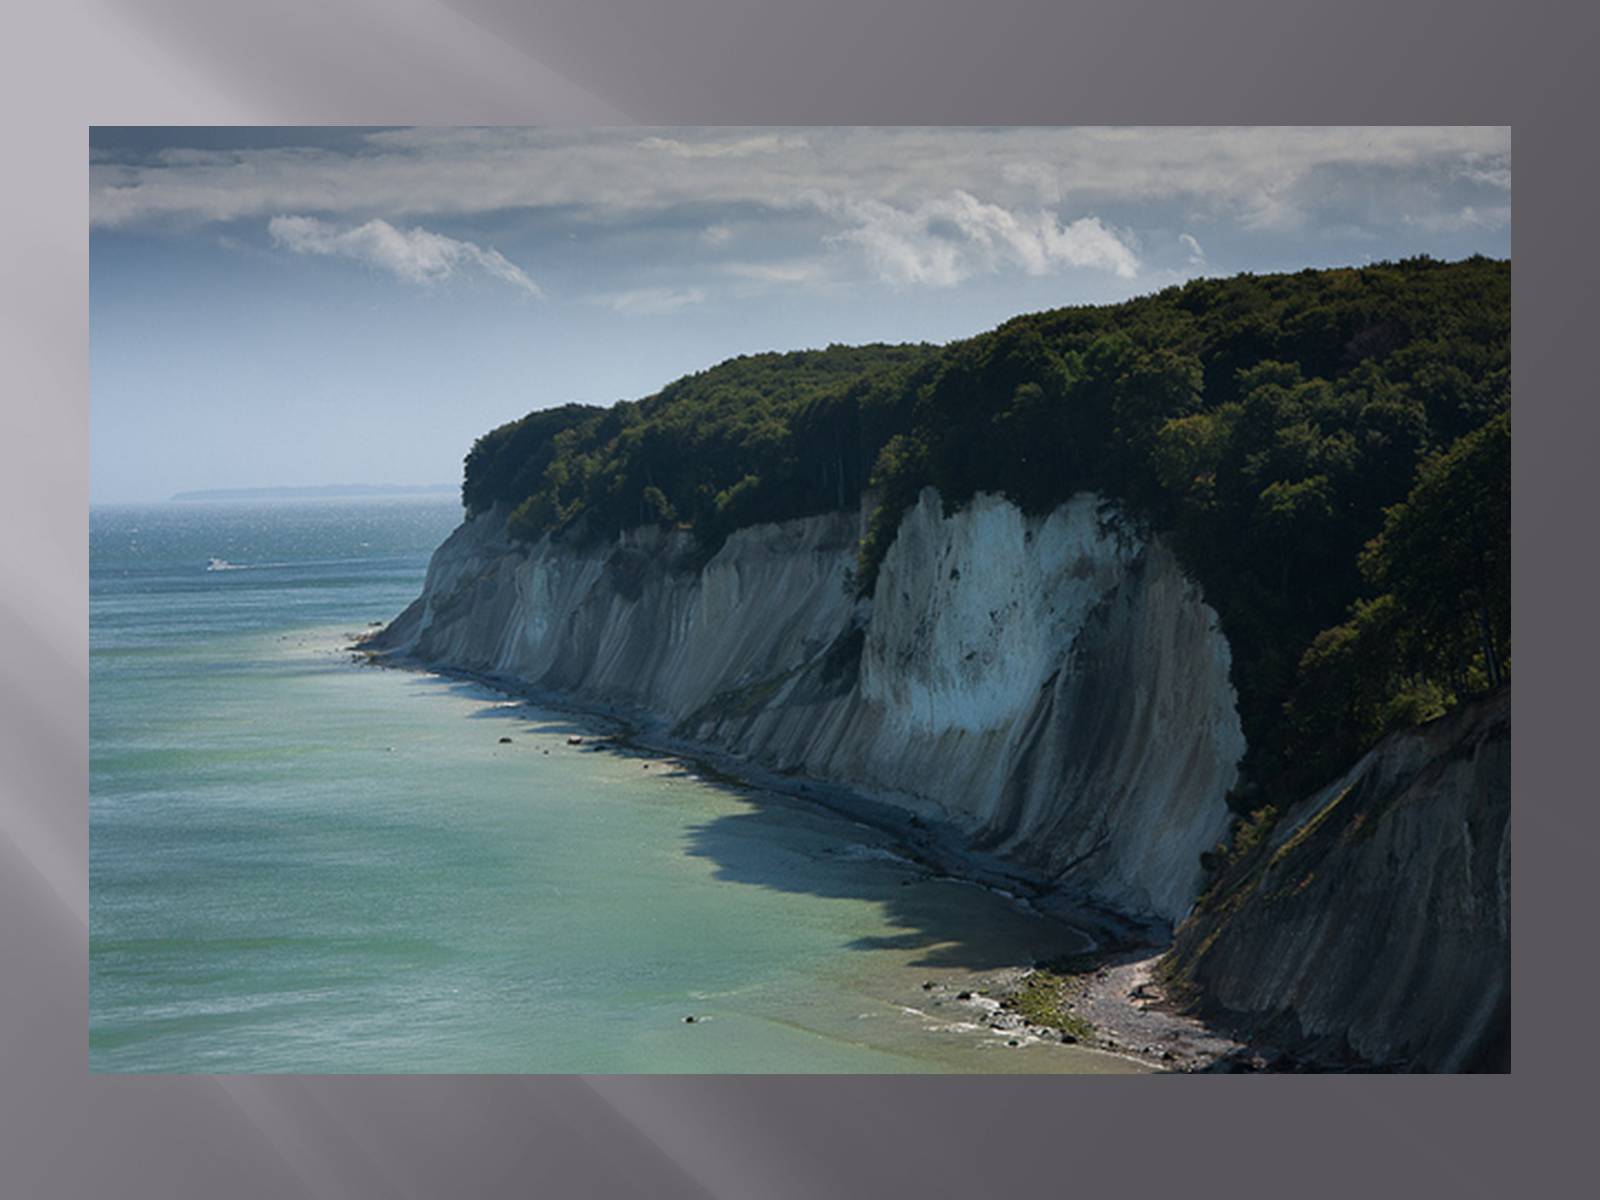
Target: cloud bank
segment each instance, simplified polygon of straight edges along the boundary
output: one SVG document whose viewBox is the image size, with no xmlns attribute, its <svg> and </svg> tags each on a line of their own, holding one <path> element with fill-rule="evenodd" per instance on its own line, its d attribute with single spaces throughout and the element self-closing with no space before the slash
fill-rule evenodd
<svg viewBox="0 0 1600 1200">
<path fill-rule="evenodd" d="M 678 254 L 671 239 L 682 230 L 681 274 L 669 287 L 630 287 L 637 279 L 586 282 L 574 295 L 604 294 L 616 312 L 666 312 L 719 295 L 718 278 L 744 289 L 815 287 L 870 279 L 893 288 L 951 288 L 980 276 L 1086 273 L 1107 281 L 1162 282 L 1212 270 L 1200 238 L 1234 262 L 1238 245 L 1311 245 L 1333 237 L 1412 247 L 1419 237 L 1457 238 L 1504 229 L 1510 213 L 1510 133 L 1505 127 L 905 128 L 582 130 L 493 127 L 357 130 L 338 143 L 252 144 L 246 129 L 233 149 L 100 150 L 91 157 L 91 222 L 94 230 L 164 230 L 265 221 L 274 244 L 291 251 L 360 261 L 408 282 L 425 283 L 468 272 L 496 278 L 528 296 L 541 295 L 540 285 L 499 251 L 425 228 L 486 215 L 522 248 L 559 224 L 567 238 L 626 236 L 635 261 Z M 541 259 L 546 280 L 562 278 L 553 259 Z"/>
<path fill-rule="evenodd" d="M 1380 190 L 1401 179 L 1422 185 L 1410 199 L 1423 207 L 1438 198 L 1445 211 L 1463 204 L 1442 199 L 1452 183 L 1504 192 L 1510 187 L 1510 133 L 1505 127 L 1208 127 L 968 129 L 859 128 L 792 131 L 672 129 L 644 136 L 630 129 L 556 130 L 500 128 L 379 130 L 364 135 L 356 148 L 266 146 L 219 151 L 173 148 L 142 157 L 103 155 L 91 163 L 91 221 L 110 228 L 161 220 L 227 221 L 288 211 L 397 220 L 567 205 L 611 216 L 688 205 L 736 204 L 791 209 L 802 194 L 876 200 L 904 208 L 960 190 L 1006 208 L 1065 205 L 1085 217 L 1111 205 L 1179 201 L 1199 214 L 1291 226 L 1317 213 L 1327 203 L 1326 172 L 1358 173 Z"/>
</svg>

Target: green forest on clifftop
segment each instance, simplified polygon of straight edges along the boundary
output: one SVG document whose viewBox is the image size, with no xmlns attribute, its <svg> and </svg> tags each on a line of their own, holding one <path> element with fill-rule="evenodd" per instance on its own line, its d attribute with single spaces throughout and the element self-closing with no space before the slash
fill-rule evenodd
<svg viewBox="0 0 1600 1200">
<path fill-rule="evenodd" d="M 1016 318 L 983 335 L 944 346 L 868 346 L 744 356 L 682 379 L 637 402 L 543 409 L 483 435 L 466 458 L 462 501 L 472 515 L 502 506 L 516 538 L 601 539 L 650 522 L 692 530 L 708 555 L 736 528 L 852 507 L 870 490 L 877 505 L 861 548 L 857 585 L 868 592 L 905 509 L 931 484 L 953 512 L 981 491 L 1002 494 L 1030 513 L 1043 513 L 1083 489 L 1114 497 L 1147 529 L 1167 535 L 1216 611 L 1233 651 L 1233 676 L 1250 753 L 1233 805 L 1246 812 L 1324 781 L 1389 730 L 1434 716 L 1510 678 L 1510 263 L 1477 257 L 1452 264 L 1422 258 L 1362 267 L 1200 280 L 1113 306 L 1064 308 Z"/>
</svg>

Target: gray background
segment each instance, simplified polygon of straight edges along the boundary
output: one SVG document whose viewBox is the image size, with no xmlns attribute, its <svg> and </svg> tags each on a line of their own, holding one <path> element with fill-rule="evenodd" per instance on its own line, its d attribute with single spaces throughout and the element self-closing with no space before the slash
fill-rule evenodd
<svg viewBox="0 0 1600 1200">
<path fill-rule="evenodd" d="M 0 198 L 4 269 L 0 323 L 0 512 L 0 1195 L 21 1197 L 404 1196 L 635 1192 L 661 1196 L 984 1195 L 1022 1186 L 1060 1194 L 1100 1183 L 1123 1195 L 1548 1194 L 1593 1174 L 1575 1169 L 1591 1120 L 1595 786 L 1582 764 L 1594 741 L 1594 385 L 1597 303 L 1595 208 L 1596 5 L 1247 0 L 1232 3 L 845 0 L 752 4 L 735 0 L 286 0 L 248 7 L 214 0 L 61 0 L 5 16 L 0 87 L 8 120 Z M 1515 152 L 1516 926 L 1515 1073 L 1499 1078 L 1017 1079 L 92 1077 L 86 1069 L 87 129 L 90 124 L 412 122 L 1000 123 L 1512 123 Z"/>
</svg>

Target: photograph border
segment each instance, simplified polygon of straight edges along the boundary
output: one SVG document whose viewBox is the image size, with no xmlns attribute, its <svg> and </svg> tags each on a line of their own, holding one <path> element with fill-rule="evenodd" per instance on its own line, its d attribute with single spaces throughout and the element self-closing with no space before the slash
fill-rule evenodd
<svg viewBox="0 0 1600 1200">
<path fill-rule="evenodd" d="M 1588 529 L 1597 420 L 1589 355 L 1600 304 L 1592 231 L 1594 72 L 1600 17 L 1576 8 L 1397 3 L 1053 4 L 1015 0 L 977 6 L 890 0 L 869 9 L 835 0 L 751 11 L 731 0 L 683 5 L 555 3 L 528 14 L 491 0 L 403 1 L 377 30 L 369 6 L 298 1 L 260 10 L 179 0 L 137 6 L 72 0 L 7 21 L 13 35 L 0 85 L 19 119 L 6 198 L 4 539 L 0 607 L 9 620 L 0 749 L 0 1182 L 26 1196 L 649 1194 L 659 1196 L 955 1195 L 1102 1185 L 1138 1195 L 1182 1187 L 1186 1195 L 1443 1191 L 1459 1196 L 1536 1194 L 1576 1177 L 1588 1027 L 1582 1007 L 1596 971 L 1583 928 L 1598 818 L 1580 764 L 1593 708 L 1584 615 L 1599 591 Z M 1514 733 L 1513 1073 L 1490 1079 L 1172 1084 L 1064 1077 L 109 1077 L 87 1071 L 87 496 L 88 492 L 87 131 L 91 124 L 601 124 L 1188 123 L 1509 123 L 1514 145 L 1514 623 L 1521 714 Z"/>
</svg>

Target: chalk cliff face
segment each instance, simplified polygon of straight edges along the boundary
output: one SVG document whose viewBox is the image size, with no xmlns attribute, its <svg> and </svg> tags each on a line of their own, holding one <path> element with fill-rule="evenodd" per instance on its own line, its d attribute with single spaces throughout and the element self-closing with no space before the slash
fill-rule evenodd
<svg viewBox="0 0 1600 1200">
<path fill-rule="evenodd" d="M 1432 1071 L 1509 1070 L 1510 936 L 1510 696 L 1503 691 L 1438 720 L 1388 737 L 1331 786 L 1291 807 L 1264 841 L 1223 872 L 1192 917 L 1180 927 L 1167 963 L 1176 978 L 1197 988 L 1202 1009 L 1233 1018 L 1246 1028 L 1288 1047 L 1349 1053 L 1372 1063 Z"/>
<path fill-rule="evenodd" d="M 672 735 L 863 792 L 956 826 L 975 846 L 1035 875 L 1061 881 L 1123 911 L 1175 923 L 1186 914 L 1201 885 L 1199 854 L 1223 837 L 1229 820 L 1224 801 L 1244 748 L 1229 677 L 1229 653 L 1214 616 L 1163 543 L 1133 534 L 1114 507 L 1084 493 L 1044 517 L 1028 517 L 1003 499 L 983 495 L 949 516 L 931 488 L 907 514 L 868 600 L 856 598 L 849 579 L 862 526 L 859 513 L 837 514 L 740 530 L 706 563 L 686 535 L 643 528 L 603 546 L 510 543 L 499 510 L 466 522 L 435 553 L 422 596 L 378 639 L 379 647 L 436 664 L 505 676 L 585 702 L 628 710 Z"/>
</svg>

